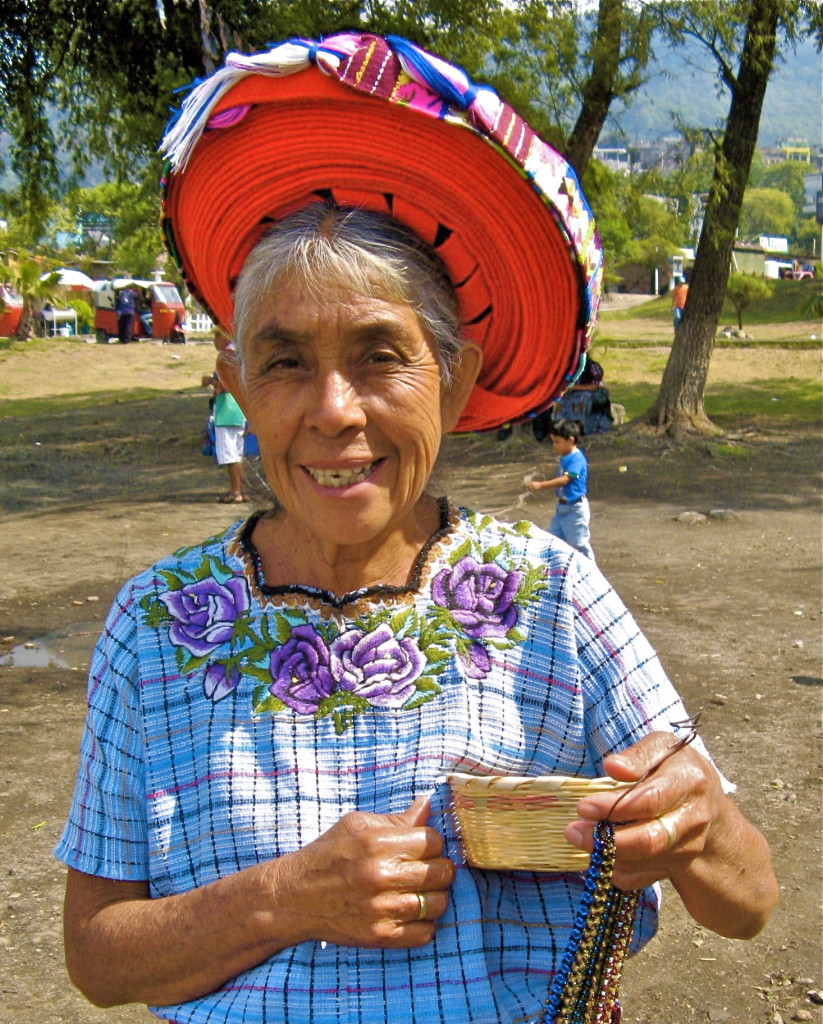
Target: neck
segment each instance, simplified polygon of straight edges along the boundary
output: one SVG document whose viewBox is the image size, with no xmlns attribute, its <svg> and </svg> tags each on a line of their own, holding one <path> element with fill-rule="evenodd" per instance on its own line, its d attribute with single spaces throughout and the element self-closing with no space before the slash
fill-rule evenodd
<svg viewBox="0 0 823 1024">
<path fill-rule="evenodd" d="M 251 538 L 261 558 L 266 583 L 271 586 L 302 585 L 327 591 L 338 597 L 362 589 L 380 585 L 405 586 L 409 581 L 421 550 L 440 524 L 440 511 L 438 502 L 424 494 L 411 514 L 401 523 L 392 525 L 380 535 L 360 543 L 344 544 L 319 537 L 307 524 L 282 510 L 269 517 L 262 518 L 255 527 Z"/>
</svg>

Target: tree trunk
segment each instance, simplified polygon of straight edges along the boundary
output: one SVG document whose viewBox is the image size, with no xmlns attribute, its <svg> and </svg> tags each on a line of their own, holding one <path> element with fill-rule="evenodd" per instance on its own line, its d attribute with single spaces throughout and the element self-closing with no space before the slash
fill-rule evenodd
<svg viewBox="0 0 823 1024">
<path fill-rule="evenodd" d="M 597 35 L 592 54 L 592 67 L 583 89 L 582 104 L 578 118 L 565 148 L 564 155 L 581 179 L 591 157 L 609 110 L 609 106 L 615 96 L 615 88 L 620 68 L 623 15 L 623 0 L 599 0 Z"/>
<path fill-rule="evenodd" d="M 714 174 L 693 269 L 683 318 L 676 331 L 656 402 L 640 419 L 659 431 L 676 437 L 688 433 L 706 434 L 719 433 L 705 414 L 704 397 L 709 365 L 724 299 L 739 215 L 756 143 L 763 101 L 775 54 L 779 7 L 775 0 L 752 0 L 747 21 L 746 36 L 737 78 L 731 84 L 732 98 L 723 141 L 716 151 Z"/>
<path fill-rule="evenodd" d="M 24 298 L 23 306 L 18 326 L 16 337 L 20 340 L 26 341 L 30 340 L 33 332 L 34 322 L 34 316 L 33 305 L 29 299 Z"/>
</svg>

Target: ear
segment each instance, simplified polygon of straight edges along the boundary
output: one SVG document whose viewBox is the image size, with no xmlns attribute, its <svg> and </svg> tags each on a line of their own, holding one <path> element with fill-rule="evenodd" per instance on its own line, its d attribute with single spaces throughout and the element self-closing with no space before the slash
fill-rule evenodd
<svg viewBox="0 0 823 1024">
<path fill-rule="evenodd" d="M 234 350 L 225 348 L 220 350 L 217 358 L 216 369 L 221 383 L 225 389 L 231 393 L 245 414 L 246 410 L 245 403 L 245 389 L 243 385 L 239 361 Z"/>
<path fill-rule="evenodd" d="M 461 347 L 458 362 L 454 369 L 452 382 L 443 392 L 441 407 L 442 430 L 446 434 L 455 428 L 464 409 L 481 370 L 483 361 L 483 351 L 475 342 L 465 342 Z"/>
</svg>

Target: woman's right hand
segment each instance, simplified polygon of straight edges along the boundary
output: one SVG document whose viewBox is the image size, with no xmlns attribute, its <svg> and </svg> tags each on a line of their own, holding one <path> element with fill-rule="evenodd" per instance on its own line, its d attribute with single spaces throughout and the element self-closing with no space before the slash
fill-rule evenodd
<svg viewBox="0 0 823 1024">
<path fill-rule="evenodd" d="M 442 855 L 444 841 L 438 832 L 425 824 L 429 815 L 429 799 L 420 796 L 402 813 L 382 815 L 356 811 L 344 815 L 334 826 L 310 844 L 271 863 L 271 896 L 280 911 L 292 917 L 298 941 L 312 939 L 341 945 L 393 948 L 421 947 L 432 939 L 437 920 L 445 911 L 450 897 L 448 892 L 455 875 L 455 863 Z"/>
</svg>

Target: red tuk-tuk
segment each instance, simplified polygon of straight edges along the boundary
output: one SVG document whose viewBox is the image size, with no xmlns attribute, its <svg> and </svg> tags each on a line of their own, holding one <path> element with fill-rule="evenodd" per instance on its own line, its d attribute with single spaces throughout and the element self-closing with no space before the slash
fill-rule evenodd
<svg viewBox="0 0 823 1024">
<path fill-rule="evenodd" d="M 115 310 L 115 299 L 118 292 L 129 285 L 137 294 L 133 331 L 133 339 L 148 338 L 162 339 L 164 343 L 182 343 L 186 342 L 185 308 L 176 286 L 169 282 L 122 278 L 94 281 L 93 297 L 95 308 L 94 326 L 98 342 L 107 343 L 111 337 L 118 337 L 118 319 Z"/>
<path fill-rule="evenodd" d="M 11 337 L 17 333 L 23 308 L 23 299 L 9 284 L 2 284 L 0 288 L 0 337 Z"/>
</svg>

